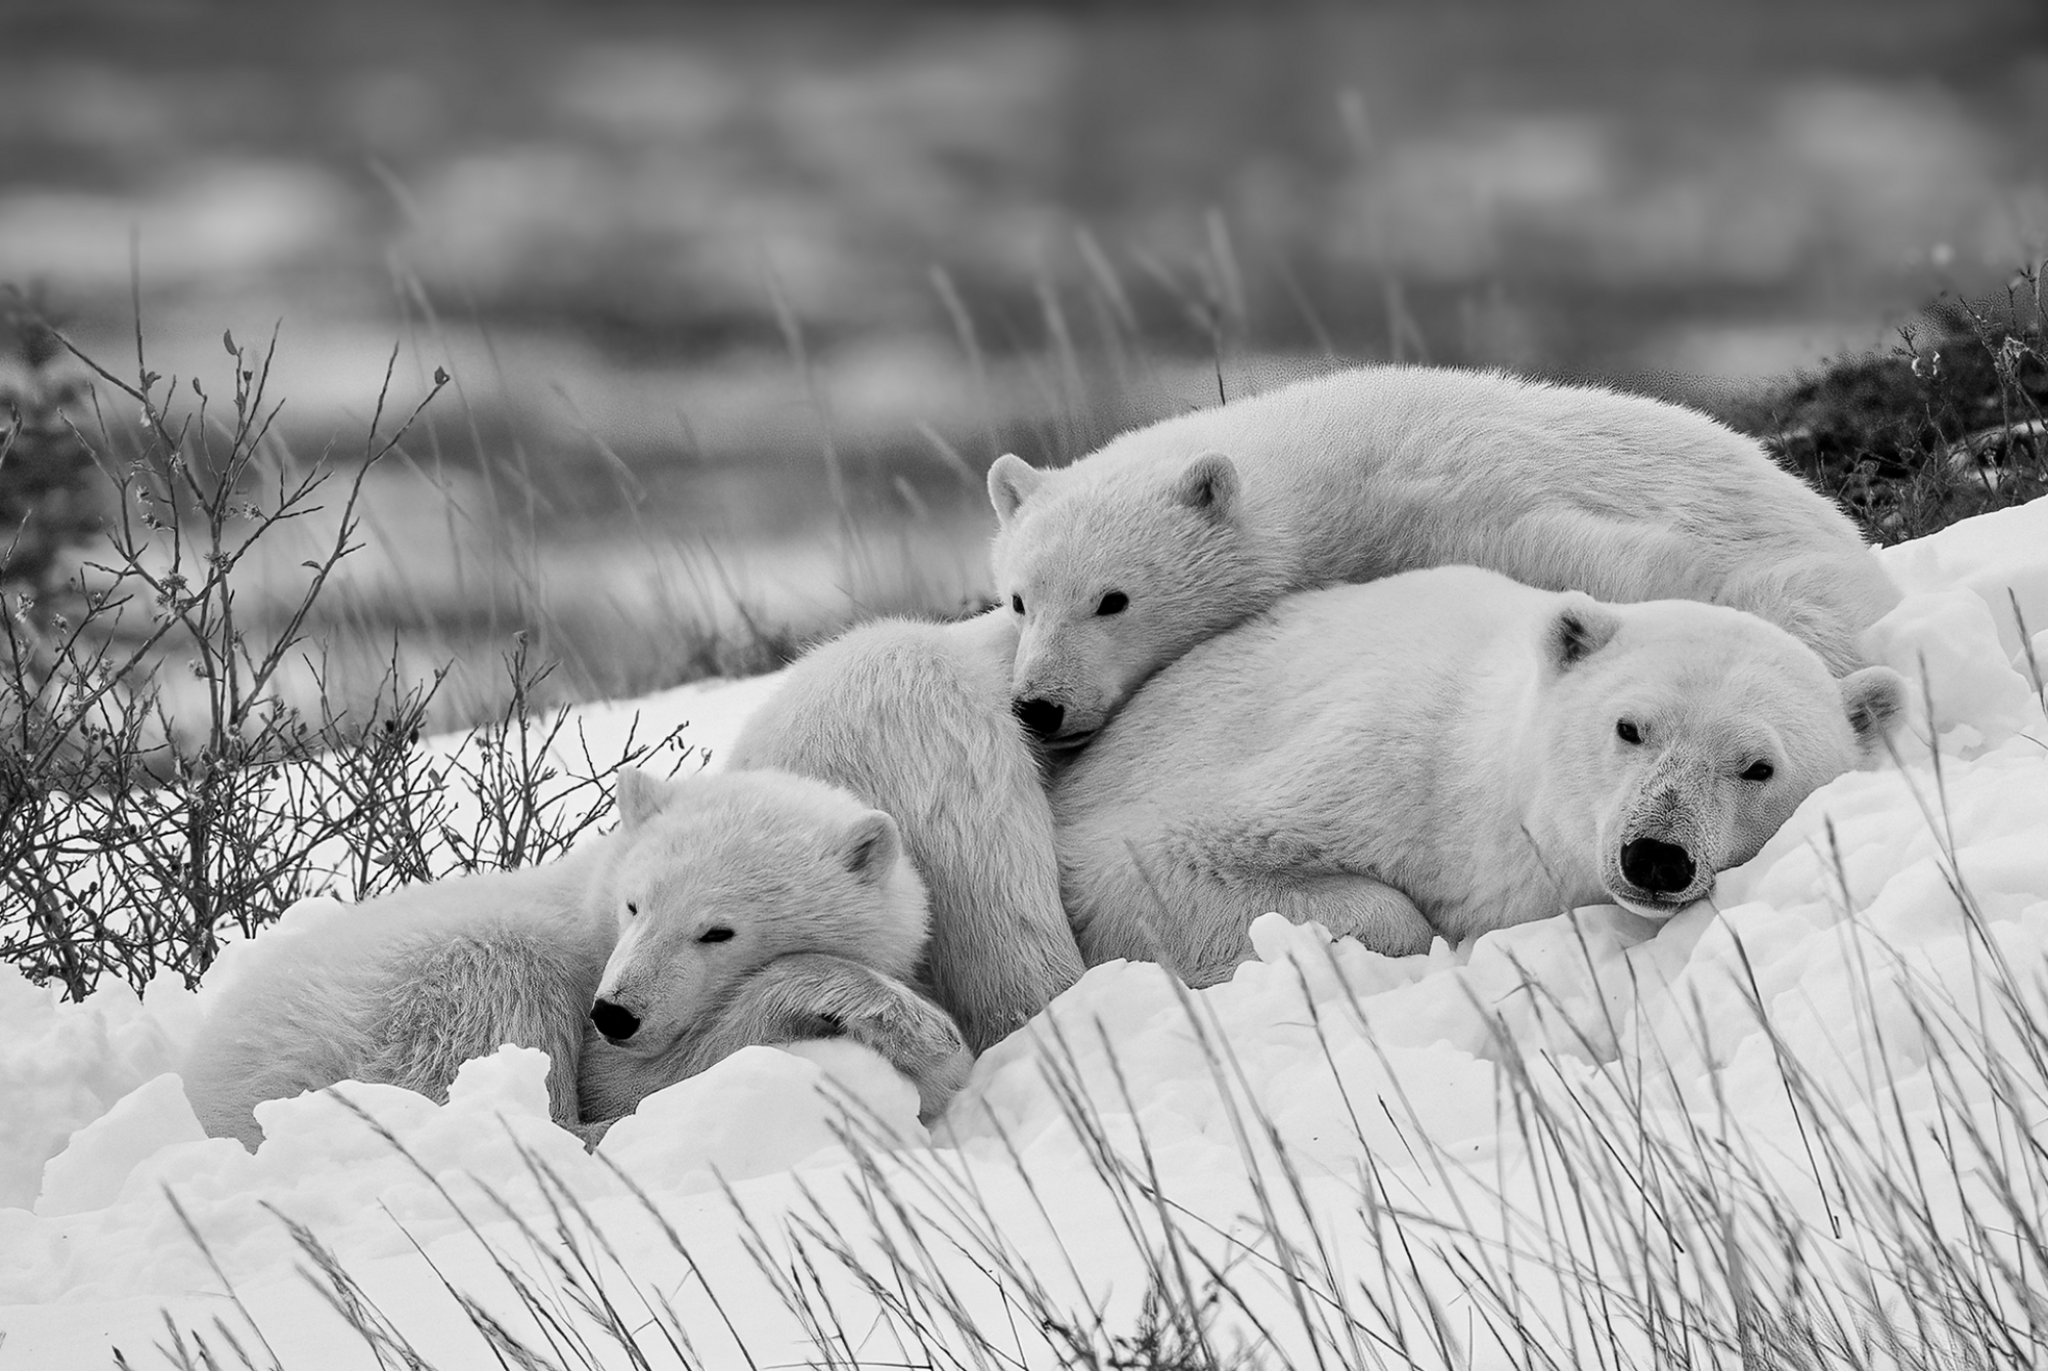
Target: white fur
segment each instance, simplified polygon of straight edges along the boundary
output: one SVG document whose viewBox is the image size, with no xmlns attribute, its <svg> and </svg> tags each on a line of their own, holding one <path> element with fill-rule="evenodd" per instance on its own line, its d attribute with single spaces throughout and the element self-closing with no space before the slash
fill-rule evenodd
<svg viewBox="0 0 2048 1371">
<path fill-rule="evenodd" d="M 933 920 L 925 977 L 935 999 L 954 1016 L 977 1052 L 1006 1036 L 1080 976 L 1082 964 L 1060 900 L 1050 812 L 1034 753 L 1009 708 L 1009 678 L 1017 627 L 1004 612 L 944 626 L 889 619 L 858 627 L 801 658 L 778 693 L 751 717 L 730 754 L 735 768 L 773 767 L 833 782 L 894 817 L 930 893 Z"/>
<path fill-rule="evenodd" d="M 1903 681 L 1888 668 L 1870 667 L 1837 682 L 1810 648 L 1754 615 L 1683 600 L 1608 606 L 1580 594 L 1537 591 L 1478 568 L 1448 567 L 1294 596 L 1268 613 L 1191 651 L 1142 689 L 1063 776 L 1054 794 L 1065 896 L 1087 961 L 1129 957 L 1166 961 L 1196 985 L 1219 980 L 1250 953 L 1246 928 L 1270 909 L 1397 954 L 1608 899 L 1658 918 L 1710 893 L 1715 873 L 1749 859 L 1811 790 L 1871 757 L 1903 702 Z M 1684 890 L 1649 891 L 1624 876 L 1620 853 L 1641 838 L 1684 849 L 1698 869 Z M 1740 775 L 1759 761 L 1774 769 L 1767 781 Z M 1642 739 L 1631 745 L 1617 728 L 1626 719 Z"/>
<path fill-rule="evenodd" d="M 1043 699 L 1065 710 L 1053 743 L 1078 746 L 1157 668 L 1293 590 L 1460 562 L 1490 567 L 1533 586 L 1581 590 L 1607 601 L 1694 598 L 1750 610 L 1800 636 L 1839 674 L 1861 664 L 1857 638 L 1899 598 L 1844 514 L 1766 457 L 1757 443 L 1690 409 L 1597 388 L 1536 383 L 1497 373 L 1379 365 L 1343 371 L 1127 433 L 1066 469 L 1042 471 L 1005 456 L 988 473 L 999 525 L 991 559 L 1002 601 L 1024 606 L 1012 688 L 1018 700 Z M 1122 612 L 1100 613 L 1109 591 L 1129 596 Z"/>
<path fill-rule="evenodd" d="M 629 1111 L 642 1095 L 703 1068 L 740 1045 L 816 1035 L 821 1019 L 796 1015 L 787 988 L 828 986 L 846 1032 L 880 1018 L 915 1030 L 896 1059 L 932 1098 L 959 1082 L 967 1059 L 956 1029 L 898 984 L 919 962 L 927 917 L 921 883 L 895 841 L 894 822 L 842 792 L 810 779 L 770 772 L 665 783 L 630 771 L 620 777 L 621 826 L 554 863 L 512 872 L 464 876 L 383 895 L 293 937 L 257 943 L 252 963 L 214 1005 L 182 1069 L 189 1097 L 208 1132 L 257 1144 L 254 1104 L 349 1079 L 395 1083 L 441 1099 L 460 1064 L 508 1042 L 549 1052 L 551 1111 L 564 1124 L 601 1121 Z M 588 1030 L 588 1013 L 599 988 L 634 1002 L 646 1035 L 629 1048 L 614 1048 Z M 734 929 L 734 938 L 711 947 L 690 941 L 712 919 Z M 951 1032 L 951 1058 L 931 1046 Z"/>
<path fill-rule="evenodd" d="M 205 1130 L 256 1146 L 261 1137 L 252 1106 L 350 1078 L 398 1084 L 441 1099 L 461 1062 L 509 1043 L 546 1050 L 557 1065 L 548 1078 L 552 1112 L 558 1120 L 575 1121 L 575 1071 L 583 1017 L 612 939 L 610 918 L 590 897 L 624 840 L 609 835 L 552 864 L 513 872 L 479 874 L 403 889 L 361 904 L 294 937 L 257 940 L 241 977 L 214 1002 L 182 1068 L 186 1091 Z"/>
<path fill-rule="evenodd" d="M 713 784 L 659 785 L 634 772 L 621 779 L 621 827 L 636 839 L 608 868 L 605 895 L 618 935 L 603 968 L 595 996 L 631 1011 L 640 1024 L 624 1048 L 635 1057 L 666 1053 L 732 998 L 739 983 L 771 961 L 795 953 L 849 954 L 891 976 L 906 977 L 916 970 L 926 941 L 928 920 L 923 883 L 904 855 L 894 819 L 815 779 L 765 771 L 700 778 Z"/>
</svg>

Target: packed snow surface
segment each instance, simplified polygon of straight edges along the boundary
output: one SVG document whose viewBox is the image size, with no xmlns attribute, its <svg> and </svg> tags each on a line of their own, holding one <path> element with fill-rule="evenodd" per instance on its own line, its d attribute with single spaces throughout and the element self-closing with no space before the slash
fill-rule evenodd
<svg viewBox="0 0 2048 1371">
<path fill-rule="evenodd" d="M 1269 917 L 1253 930 L 1261 959 L 1226 984 L 1189 995 L 1148 964 L 1097 967 L 1035 1023 L 989 1053 L 932 1134 L 917 1124 L 915 1092 L 875 1057 L 845 1043 L 751 1050 L 651 1098 L 592 1155 L 547 1121 L 543 1057 L 511 1048 L 468 1065 L 444 1107 L 392 1087 L 358 1085 L 263 1106 L 260 1150 L 203 1136 L 172 1072 L 236 955 L 197 993 L 159 982 L 140 997 L 112 985 L 77 1006 L 0 971 L 0 1368 L 163 1364 L 171 1326 L 289 1368 L 377 1367 L 380 1352 L 342 1320 L 311 1275 L 316 1247 L 349 1273 L 369 1321 L 434 1365 L 497 1365 L 456 1292 L 537 1346 L 549 1344 L 494 1263 L 542 1273 L 571 1233 L 603 1232 L 604 1248 L 581 1242 L 658 1366 L 676 1357 L 656 1326 L 672 1312 L 702 1365 L 787 1364 L 823 1358 L 752 1252 L 790 1279 L 795 1242 L 836 1314 L 840 1361 L 905 1362 L 896 1327 L 829 1250 L 840 1242 L 875 1274 L 887 1270 L 876 1187 L 894 1191 L 932 1235 L 922 1269 L 951 1272 L 963 1312 L 1024 1364 L 1054 1364 L 1052 1345 L 1002 1302 L 988 1253 L 999 1245 L 1071 1310 L 1098 1309 L 1110 1331 L 1136 1329 L 1146 1279 L 1139 1242 L 1168 1210 L 1246 1295 L 1220 1302 L 1216 1338 L 1301 1351 L 1304 1321 L 1273 1264 L 1272 1228 L 1312 1247 L 1309 1213 L 1333 1246 L 1311 1260 L 1355 1288 L 1430 1289 L 1444 1314 L 1425 1328 L 1421 1302 L 1391 1298 L 1378 1327 L 1406 1330 L 1420 1362 L 1483 1366 L 1507 1360 L 1481 1292 L 1508 1252 L 1595 1251 L 1603 1240 L 1573 1227 L 1559 1156 L 1614 1214 L 1659 1204 L 1646 1179 L 1633 1198 L 1604 1189 L 1644 1136 L 1721 1140 L 1697 1150 L 1804 1224 L 1810 1270 L 1881 1268 L 1858 1216 L 1856 1146 L 1903 1138 L 1900 1168 L 1944 1148 L 1929 1211 L 1949 1220 L 1995 1200 L 1999 1171 L 1970 1161 L 1968 1121 L 2042 1135 L 2042 1102 L 2006 1099 L 1956 1053 L 2024 1055 L 2003 1024 L 2038 1003 L 2048 952 L 2048 732 L 2028 659 L 2048 663 L 2048 501 L 1976 519 L 1882 555 L 1908 598 L 1879 629 L 1887 658 L 1933 700 L 1898 738 L 1900 763 L 1846 776 L 1816 793 L 1753 862 L 1722 877 L 1715 898 L 1659 926 L 1607 905 L 1395 960 Z M 639 704 L 642 730 L 684 719 L 714 752 L 773 686 L 773 679 L 676 691 Z M 1577 1285 L 1528 1260 L 1512 1275 L 1529 1329 L 1565 1329 Z M 585 1319 L 579 1364 L 631 1364 L 566 1296 L 555 1296 L 564 1327 Z M 1120 1204 L 1099 1175 L 1113 1153 L 1167 1198 Z M 1517 1104 L 1554 1103 L 1553 1152 Z M 624 731 L 630 708 L 591 709 L 589 727 Z M 836 1130 L 856 1118 L 865 1171 Z M 1613 1134 L 1610 1154 L 1569 1143 Z M 334 913 L 307 906 L 280 927 Z"/>
</svg>

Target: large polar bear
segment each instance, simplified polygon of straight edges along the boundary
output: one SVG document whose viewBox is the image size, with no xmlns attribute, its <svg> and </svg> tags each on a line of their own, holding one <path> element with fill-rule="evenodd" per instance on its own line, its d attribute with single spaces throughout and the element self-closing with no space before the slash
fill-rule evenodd
<svg viewBox="0 0 2048 1371">
<path fill-rule="evenodd" d="M 813 779 L 772 772 L 707 776 L 676 784 L 628 770 L 618 778 L 619 826 L 551 864 L 405 887 L 296 932 L 287 927 L 257 940 L 237 978 L 212 1006 L 182 1069 L 188 1096 L 208 1133 L 259 1143 L 255 1104 L 350 1079 L 397 1084 L 442 1099 L 460 1064 L 508 1042 L 547 1051 L 552 1115 L 565 1126 L 596 1125 L 630 1112 L 645 1094 L 703 1069 L 740 1046 L 842 1034 L 872 1045 L 916 1082 L 930 1113 L 963 1081 L 970 1059 L 952 1022 L 901 983 L 918 962 L 926 939 L 926 896 L 891 818 Z"/>
<path fill-rule="evenodd" d="M 1129 432 L 1064 470 L 1038 470 L 1011 455 L 997 461 L 987 479 L 999 523 L 991 560 L 1001 598 L 1023 622 L 1012 687 L 1018 716 L 1053 747 L 1080 747 L 1150 673 L 1291 591 L 1459 562 L 1486 566 L 1537 587 L 1581 590 L 1607 601 L 1690 598 L 1751 610 L 1810 644 L 1838 675 L 1861 665 L 1857 637 L 1899 598 L 1848 520 L 1831 503 L 1773 464 L 1755 442 L 1690 409 L 1597 388 L 1536 383 L 1496 373 L 1382 365 L 1339 372 Z"/>
<path fill-rule="evenodd" d="M 946 626 L 888 618 L 860 626 L 804 655 L 774 696 L 749 718 L 728 759 L 734 768 L 773 767 L 837 784 L 895 818 L 930 894 L 933 926 L 923 979 L 978 1053 L 1016 1029 L 1079 977 L 1084 968 L 1060 899 L 1051 814 L 1036 755 L 1009 706 L 1009 681 L 1018 628 L 1005 610 Z"/>
<path fill-rule="evenodd" d="M 1537 591 L 1480 568 L 1447 567 L 1287 597 L 1269 613 L 1197 647 L 1150 680 L 1063 775 L 1053 795 L 1066 902 L 1089 964 L 1124 956 L 1165 962 L 1196 986 L 1221 980 L 1249 954 L 1248 925 L 1271 909 L 1394 955 L 1610 899 L 1657 919 L 1709 894 L 1718 871 L 1748 860 L 1814 788 L 1871 758 L 1903 703 L 1903 679 L 1881 666 L 1834 679 L 1816 654 L 1782 630 L 1744 612 L 1684 600 L 1610 606 L 1580 593 Z"/>
</svg>

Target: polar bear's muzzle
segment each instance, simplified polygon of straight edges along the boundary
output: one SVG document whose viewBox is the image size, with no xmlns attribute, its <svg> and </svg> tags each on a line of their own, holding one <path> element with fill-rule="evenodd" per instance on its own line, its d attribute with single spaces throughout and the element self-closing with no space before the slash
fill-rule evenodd
<svg viewBox="0 0 2048 1371">
<path fill-rule="evenodd" d="M 1625 840 L 1610 861 L 1607 881 L 1608 893 L 1620 904 L 1643 917 L 1665 919 L 1710 893 L 1716 872 L 1711 864 L 1701 862 L 1696 852 L 1676 835 L 1637 834 Z"/>
<path fill-rule="evenodd" d="M 1626 794 L 1616 811 L 1600 826 L 1602 883 L 1613 900 L 1643 917 L 1661 920 L 1710 895 L 1723 862 L 1715 796 L 1716 762 L 1704 749 L 1681 742 L 1656 757 Z"/>
<path fill-rule="evenodd" d="M 1058 735 L 1065 718 L 1065 707 L 1057 701 L 1040 697 L 1019 697 L 1012 701 L 1012 713 L 1031 735 L 1041 741 L 1050 740 Z"/>
<path fill-rule="evenodd" d="M 1054 752 L 1076 751 L 1092 740 L 1098 730 L 1094 727 L 1074 728 L 1069 710 L 1057 701 L 1043 698 L 1020 698 L 1012 701 L 1012 713 L 1039 747 Z"/>
<path fill-rule="evenodd" d="M 1619 855 L 1623 876 L 1638 889 L 1663 897 L 1678 895 L 1691 887 L 1697 868 L 1693 857 L 1683 846 L 1651 837 L 1638 837 L 1624 844 Z"/>
<path fill-rule="evenodd" d="M 588 1015 L 600 1034 L 615 1045 L 623 1043 L 632 1038 L 640 1027 L 640 1017 L 625 1006 L 599 997 Z"/>
</svg>

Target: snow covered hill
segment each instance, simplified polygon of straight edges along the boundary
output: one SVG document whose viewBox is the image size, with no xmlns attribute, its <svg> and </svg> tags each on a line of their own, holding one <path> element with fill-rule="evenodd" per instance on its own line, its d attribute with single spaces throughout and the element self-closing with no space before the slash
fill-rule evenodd
<svg viewBox="0 0 2048 1371">
<path fill-rule="evenodd" d="M 385 1086 L 269 1104 L 259 1152 L 202 1136 L 169 1069 L 216 988 L 106 989 L 77 1006 L 0 970 L 0 1365 L 0 1369 L 174 1365 L 203 1341 L 221 1364 L 303 1368 L 509 1365 L 1064 1364 L 1237 1349 L 1271 1365 L 1738 1365 L 1760 1349 L 1804 1348 L 1813 1365 L 1892 1365 L 1966 1335 L 1997 1364 L 2027 1365 L 2048 1315 L 2048 726 L 2030 660 L 2048 664 L 2048 501 L 1962 524 L 1884 555 L 1908 598 L 1882 628 L 1889 660 L 1931 696 L 1938 745 L 1901 733 L 1901 765 L 1847 776 L 1818 792 L 1752 863 L 1723 877 L 1715 901 L 1658 926 L 1606 905 L 1398 960 L 1269 917 L 1254 930 L 1262 959 L 1227 984 L 1190 994 L 1150 965 L 1102 966 L 983 1061 L 933 1137 L 917 1125 L 915 1093 L 876 1059 L 847 1044 L 746 1052 L 651 1099 L 591 1156 L 547 1121 L 541 1056 L 509 1049 L 468 1067 L 446 1107 Z M 692 721 L 691 739 L 718 752 L 774 680 L 678 690 L 638 705 L 649 722 Z M 588 710 L 590 734 L 626 727 L 628 706 Z"/>
</svg>

